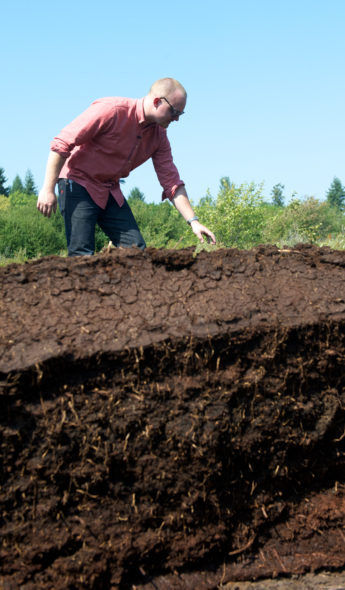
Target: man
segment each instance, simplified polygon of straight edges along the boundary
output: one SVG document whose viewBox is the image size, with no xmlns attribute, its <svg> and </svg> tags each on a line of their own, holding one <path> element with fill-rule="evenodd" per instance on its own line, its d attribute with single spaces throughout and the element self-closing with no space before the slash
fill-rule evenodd
<svg viewBox="0 0 345 590">
<path fill-rule="evenodd" d="M 43 187 L 38 196 L 37 207 L 42 214 L 48 217 L 56 211 L 57 201 L 55 194 L 55 186 L 58 182 L 59 204 L 64 220 L 69 256 L 94 254 L 94 239 L 96 222 L 100 226 L 115 246 L 130 247 L 134 245 L 142 249 L 146 246 L 130 208 L 120 189 L 120 180 L 129 175 L 130 171 L 151 158 L 163 190 L 162 199 L 169 198 L 202 243 L 205 237 L 212 242 L 216 242 L 214 234 L 200 223 L 191 206 L 183 182 L 173 161 L 166 130 L 172 121 L 178 121 L 186 105 L 186 91 L 176 79 L 164 78 L 155 82 L 146 96 L 141 99 L 133 99 L 114 97 L 96 100 L 90 107 L 62 130 L 52 142 Z"/>
</svg>

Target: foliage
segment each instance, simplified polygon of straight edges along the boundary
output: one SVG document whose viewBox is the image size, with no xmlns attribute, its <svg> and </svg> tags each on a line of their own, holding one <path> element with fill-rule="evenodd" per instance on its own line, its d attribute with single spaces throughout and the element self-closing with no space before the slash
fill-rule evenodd
<svg viewBox="0 0 345 590">
<path fill-rule="evenodd" d="M 9 201 L 11 205 L 11 207 L 15 208 L 24 206 L 31 205 L 34 207 L 36 206 L 36 202 L 37 198 L 34 194 L 27 194 L 22 191 L 11 191 L 11 192 L 9 196 Z"/>
<path fill-rule="evenodd" d="M 26 258 L 33 258 L 45 255 L 58 254 L 65 250 L 66 246 L 63 219 L 59 212 L 48 219 L 43 217 L 36 209 L 36 201 L 35 197 L 19 193 L 12 193 L 8 199 L 9 203 L 9 207 L 0 209 L 0 258 L 12 258 L 18 256 L 18 253 L 25 253 Z"/>
<path fill-rule="evenodd" d="M 24 186 L 21 179 L 19 175 L 17 174 L 14 179 L 12 185 L 11 184 L 10 194 L 15 193 L 24 193 Z"/>
<path fill-rule="evenodd" d="M 318 246 L 327 246 L 332 249 L 337 250 L 345 250 L 345 235 L 344 231 L 339 233 L 333 234 L 328 234 L 328 235 L 324 240 L 320 240 L 320 242 L 318 242 Z"/>
<path fill-rule="evenodd" d="M 109 241 L 109 239 L 103 231 L 98 225 L 96 225 L 95 236 L 95 251 L 97 252 L 101 251 L 104 246 L 108 245 Z"/>
<path fill-rule="evenodd" d="M 133 203 L 138 200 L 144 202 L 145 200 L 145 198 L 144 193 L 141 192 L 138 187 L 134 187 L 130 192 L 127 198 L 127 201 L 131 207 Z"/>
<path fill-rule="evenodd" d="M 147 245 L 159 248 L 164 247 L 170 248 L 175 247 L 178 242 L 179 247 L 184 247 L 190 244 L 190 229 L 184 220 L 174 207 L 169 202 L 165 201 L 159 204 L 151 203 L 147 204 L 140 200 L 136 200 L 131 203 L 131 208 L 138 225 Z M 192 243 L 196 243 L 193 239 Z"/>
<path fill-rule="evenodd" d="M 237 186 L 230 182 L 228 178 L 224 177 L 221 181 L 219 193 L 215 201 L 209 193 L 201 200 L 199 205 L 196 209 L 202 223 L 212 229 L 215 234 L 218 241 L 226 247 L 250 248 L 260 242 L 262 238 L 262 229 L 264 223 L 262 185 L 256 186 L 254 183 Z"/>
<path fill-rule="evenodd" d="M 288 206 L 264 202 L 262 194 L 263 187 L 252 183 L 237 186 L 224 176 L 220 181 L 218 194 L 214 199 L 209 192 L 193 207 L 201 222 L 215 233 L 217 240 L 217 246 L 208 243 L 200 244 L 189 226 L 171 203 L 167 200 L 158 204 L 146 203 L 143 194 L 139 189 L 133 189 L 128 199 L 136 220 L 148 246 L 159 248 L 178 248 L 195 246 L 195 254 L 202 250 L 210 251 L 218 247 L 250 248 L 261 243 L 268 243 L 292 246 L 298 242 L 309 242 L 326 245 L 335 248 L 345 248 L 345 215 L 328 201 L 321 202 L 312 197 L 302 200 L 294 198 Z M 63 219 L 59 211 L 49 219 L 44 217 L 36 210 L 36 195 L 14 190 L 9 197 L 0 194 L 0 264 L 9 260 L 20 261 L 45 255 L 58 254 L 66 254 L 66 244 Z M 97 225 L 95 239 L 96 251 L 100 251 L 110 241 Z"/>
<path fill-rule="evenodd" d="M 30 169 L 28 169 L 25 176 L 24 187 L 24 192 L 29 195 L 33 195 L 31 194 L 37 195 L 37 188 L 35 184 L 33 175 Z"/>
<path fill-rule="evenodd" d="M 345 207 L 344 203 L 345 199 L 345 188 L 342 184 L 339 178 L 335 177 L 332 182 L 326 196 L 329 204 L 334 207 L 341 211 L 344 211 Z"/>
<path fill-rule="evenodd" d="M 271 194 L 272 194 L 272 204 L 279 207 L 283 207 L 285 198 L 283 194 L 284 187 L 285 186 L 279 183 L 274 186 L 273 187 Z"/>
<path fill-rule="evenodd" d="M 9 187 L 4 185 L 7 183 L 7 178 L 6 178 L 4 169 L 1 166 L 0 171 L 0 195 L 3 195 L 7 197 L 9 194 Z"/>
<path fill-rule="evenodd" d="M 204 241 L 203 243 L 199 242 L 197 244 L 195 248 L 193 253 L 193 257 L 195 257 L 201 252 L 212 252 L 214 251 L 222 248 L 222 245 L 218 244 L 214 244 Z"/>
<path fill-rule="evenodd" d="M 10 201 L 8 197 L 2 194 L 0 194 L 0 215 L 1 213 L 1 212 L 6 210 L 10 208 Z"/>
<path fill-rule="evenodd" d="M 311 196 L 305 200 L 293 199 L 287 207 L 283 208 L 276 208 L 272 210 L 272 215 L 266 219 L 265 227 L 263 231 L 263 241 L 276 244 L 280 246 L 285 245 L 292 246 L 300 242 L 305 242 L 316 243 L 324 238 L 332 232 L 340 232 L 344 223 L 344 219 L 326 202 L 321 202 Z"/>
</svg>

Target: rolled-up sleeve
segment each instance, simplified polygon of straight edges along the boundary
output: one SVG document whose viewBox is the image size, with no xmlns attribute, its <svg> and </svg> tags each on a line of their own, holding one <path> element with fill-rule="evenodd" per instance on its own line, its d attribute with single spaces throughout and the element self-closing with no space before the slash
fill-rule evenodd
<svg viewBox="0 0 345 590">
<path fill-rule="evenodd" d="M 177 189 L 185 184 L 180 178 L 177 168 L 174 164 L 170 144 L 165 132 L 163 133 L 159 146 L 152 157 L 153 164 L 159 181 L 163 189 L 162 200 L 167 199 L 172 200 L 175 194 Z"/>
<path fill-rule="evenodd" d="M 89 142 L 99 133 L 105 130 L 107 125 L 114 117 L 114 108 L 110 105 L 96 101 L 69 124 L 61 130 L 59 134 L 53 139 L 50 145 L 51 150 L 58 153 L 65 158 L 69 157 L 75 146 L 82 145 Z"/>
</svg>

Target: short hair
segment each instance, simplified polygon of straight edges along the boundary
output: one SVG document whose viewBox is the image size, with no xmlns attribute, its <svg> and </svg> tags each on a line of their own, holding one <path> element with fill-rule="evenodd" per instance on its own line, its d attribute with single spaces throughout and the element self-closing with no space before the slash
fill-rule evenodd
<svg viewBox="0 0 345 590">
<path fill-rule="evenodd" d="M 159 97 L 161 96 L 170 95 L 176 90 L 180 90 L 186 99 L 187 97 L 187 93 L 185 89 L 180 82 L 179 83 L 176 79 L 167 77 L 160 79 L 153 83 L 151 87 L 149 92 L 151 95 L 155 95 Z"/>
</svg>

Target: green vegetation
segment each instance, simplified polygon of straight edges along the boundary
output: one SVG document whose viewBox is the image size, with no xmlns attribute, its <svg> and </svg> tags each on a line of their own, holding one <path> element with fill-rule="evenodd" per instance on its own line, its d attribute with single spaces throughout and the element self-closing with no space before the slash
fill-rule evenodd
<svg viewBox="0 0 345 590">
<path fill-rule="evenodd" d="M 249 248 L 261 242 L 261 237 L 264 224 L 264 213 L 262 187 L 261 185 L 257 186 L 254 183 L 237 186 L 225 177 L 221 179 L 218 195 L 214 200 L 209 194 L 195 208 L 201 221 L 214 232 L 218 240 L 223 246 L 228 247 Z"/>
<path fill-rule="evenodd" d="M 288 205 L 284 205 L 283 184 L 273 186 L 270 203 L 265 200 L 262 185 L 248 184 L 236 185 L 227 177 L 222 177 L 216 198 L 209 193 L 193 206 L 201 222 L 211 229 L 217 237 L 217 247 L 233 247 L 249 249 L 259 244 L 270 243 L 281 247 L 303 242 L 325 245 L 338 249 L 345 249 L 345 190 L 339 179 L 335 177 L 323 202 L 309 196 L 301 200 L 294 196 Z M 30 169 L 26 174 L 24 184 L 17 174 L 10 188 L 6 185 L 7 181 L 4 170 L 0 168 L 0 224 L 0 265 L 50 255 L 67 255 L 63 220 L 59 211 L 49 219 L 42 216 L 36 209 L 36 187 Z M 157 204 L 145 202 L 145 196 L 138 188 L 134 188 L 127 197 L 147 245 L 158 248 L 179 248 L 194 246 L 196 254 L 201 249 L 215 249 L 210 244 L 199 245 L 198 240 L 189 227 L 173 206 L 167 201 Z M 109 242 L 104 233 L 97 227 L 96 234 L 96 251 L 100 251 Z"/>
<path fill-rule="evenodd" d="M 279 183 L 273 187 L 271 194 L 272 194 L 272 204 L 278 206 L 283 207 L 285 198 L 283 194 L 284 187 L 285 186 Z"/>
<path fill-rule="evenodd" d="M 340 211 L 344 211 L 345 207 L 344 203 L 345 199 L 345 188 L 337 177 L 335 177 L 327 193 L 327 200 L 329 204 L 336 208 Z"/>
<path fill-rule="evenodd" d="M 27 259 L 36 258 L 45 255 L 61 254 L 65 252 L 66 248 L 63 219 L 60 213 L 53 216 L 47 221 L 36 209 L 36 196 L 16 192 L 7 197 L 0 195 L 0 263 L 11 261 L 10 259 L 21 262 Z"/>
<path fill-rule="evenodd" d="M 7 182 L 7 178 L 6 178 L 4 169 L 2 168 L 0 168 L 0 195 L 3 195 L 8 196 L 9 194 L 9 187 L 7 186 L 5 186 Z"/>
</svg>

